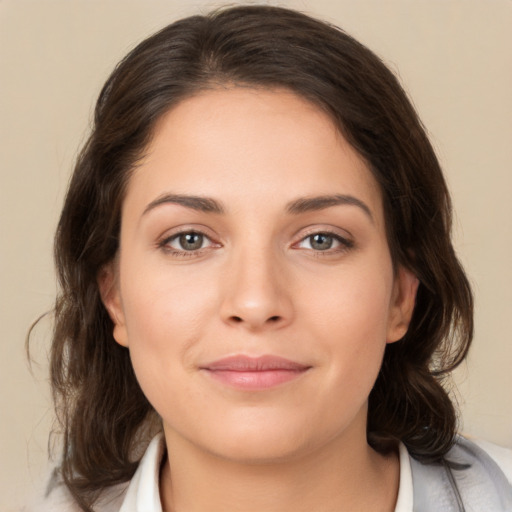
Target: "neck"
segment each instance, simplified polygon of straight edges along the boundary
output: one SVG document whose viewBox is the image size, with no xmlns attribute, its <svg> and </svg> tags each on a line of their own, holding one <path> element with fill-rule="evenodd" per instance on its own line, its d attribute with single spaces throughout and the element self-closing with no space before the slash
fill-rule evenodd
<svg viewBox="0 0 512 512">
<path fill-rule="evenodd" d="M 228 460 L 204 451 L 183 441 L 178 442 L 166 433 L 167 451 L 173 455 L 163 464 L 160 482 L 163 512 L 192 512 L 226 510 L 233 512 L 289 512 L 308 512 L 312 510 L 344 512 L 358 510 L 386 512 L 394 510 L 398 491 L 399 467 L 397 455 L 382 456 L 369 447 L 364 436 L 356 442 L 351 438 L 349 444 L 336 439 L 317 450 L 281 461 L 251 463 Z"/>
</svg>

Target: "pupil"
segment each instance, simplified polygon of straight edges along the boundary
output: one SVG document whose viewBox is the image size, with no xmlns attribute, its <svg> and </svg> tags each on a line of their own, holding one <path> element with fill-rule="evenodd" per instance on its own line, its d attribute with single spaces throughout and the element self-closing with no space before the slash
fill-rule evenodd
<svg viewBox="0 0 512 512">
<path fill-rule="evenodd" d="M 317 234 L 312 236 L 311 242 L 311 246 L 315 249 L 320 250 L 326 250 L 330 248 L 331 248 L 333 241 L 332 237 L 328 235 L 322 234 Z"/>
<path fill-rule="evenodd" d="M 196 233 L 188 233 L 180 235 L 179 241 L 182 248 L 188 250 L 196 250 L 201 248 L 203 241 L 203 235 Z"/>
</svg>

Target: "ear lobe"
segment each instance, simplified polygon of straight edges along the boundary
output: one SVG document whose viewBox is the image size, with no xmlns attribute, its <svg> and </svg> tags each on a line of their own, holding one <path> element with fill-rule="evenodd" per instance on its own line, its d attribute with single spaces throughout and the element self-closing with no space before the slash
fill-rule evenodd
<svg viewBox="0 0 512 512">
<path fill-rule="evenodd" d="M 398 341 L 406 334 L 413 314 L 419 281 L 416 275 L 412 271 L 401 266 L 398 269 L 395 279 L 393 297 L 389 317 L 387 339 L 387 343 L 392 343 Z"/>
<path fill-rule="evenodd" d="M 118 275 L 115 262 L 112 262 L 102 267 L 98 274 L 97 279 L 101 299 L 114 325 L 113 332 L 113 336 L 118 344 L 128 347 L 125 322 L 117 276 Z"/>
</svg>

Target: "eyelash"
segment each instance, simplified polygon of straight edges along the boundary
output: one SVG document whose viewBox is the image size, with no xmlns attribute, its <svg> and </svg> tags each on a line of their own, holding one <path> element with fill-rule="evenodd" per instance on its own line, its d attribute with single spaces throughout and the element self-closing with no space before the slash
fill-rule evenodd
<svg viewBox="0 0 512 512">
<path fill-rule="evenodd" d="M 329 230 L 315 230 L 308 233 L 304 236 L 296 243 L 292 246 L 296 246 L 310 239 L 310 247 L 311 245 L 311 239 L 316 236 L 322 235 L 329 238 L 334 239 L 332 240 L 340 245 L 334 248 L 329 247 L 325 250 L 316 250 L 313 248 L 306 248 L 306 250 L 311 251 L 315 257 L 326 257 L 340 254 L 348 251 L 354 248 L 355 245 L 353 241 Z"/>
<path fill-rule="evenodd" d="M 193 257 L 201 254 L 212 246 L 220 246 L 220 244 L 215 244 L 208 235 L 201 231 L 192 229 L 190 230 L 184 230 L 167 237 L 158 242 L 157 247 L 169 254 L 176 257 Z M 170 244 L 174 241 L 185 235 L 197 235 L 203 237 L 203 241 L 209 241 L 210 245 L 206 247 L 202 247 L 195 250 L 182 250 L 171 247 Z"/>
<path fill-rule="evenodd" d="M 157 247 L 161 249 L 172 256 L 179 257 L 192 257 L 200 255 L 206 250 L 212 247 L 220 247 L 221 244 L 213 242 L 211 238 L 202 231 L 192 229 L 190 230 L 184 230 L 167 237 L 157 243 Z M 315 230 L 305 235 L 297 242 L 291 245 L 292 248 L 302 249 L 297 246 L 310 239 L 310 247 L 311 245 L 311 239 L 316 236 L 322 235 L 331 239 L 340 245 L 333 249 L 330 247 L 325 250 L 316 250 L 312 247 L 304 249 L 311 252 L 318 257 L 324 257 L 342 253 L 354 248 L 354 242 L 347 238 L 343 237 L 336 233 L 326 230 Z M 197 235 L 203 237 L 203 241 L 210 241 L 208 246 L 193 250 L 182 250 L 171 247 L 170 244 L 174 241 L 185 235 Z"/>
</svg>

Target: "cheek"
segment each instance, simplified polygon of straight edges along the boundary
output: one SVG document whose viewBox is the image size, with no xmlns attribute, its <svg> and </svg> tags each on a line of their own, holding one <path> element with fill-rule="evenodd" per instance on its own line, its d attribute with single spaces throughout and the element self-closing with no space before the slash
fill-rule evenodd
<svg viewBox="0 0 512 512">
<path fill-rule="evenodd" d="M 349 269 L 336 279 L 326 280 L 323 287 L 317 285 L 304 301 L 304 310 L 310 321 L 310 325 L 313 330 L 312 338 L 322 344 L 331 369 L 330 376 L 334 390 L 339 386 L 363 386 L 369 392 L 379 371 L 387 339 L 387 329 L 393 279 L 391 264 L 381 265 L 371 265 L 357 269 Z"/>
<path fill-rule="evenodd" d="M 317 283 L 308 294 L 303 296 L 304 311 L 313 318 L 318 318 L 317 326 L 323 330 L 337 332 L 343 339 L 366 340 L 370 343 L 375 338 L 385 338 L 390 309 L 393 280 L 391 267 L 386 267 L 381 264 L 375 267 L 347 268 L 338 276 L 326 278 L 323 283 Z"/>
<path fill-rule="evenodd" d="M 138 380 L 145 394 L 152 403 L 156 401 L 163 390 L 179 386 L 191 365 L 188 361 L 193 348 L 208 330 L 212 307 L 216 300 L 211 291 L 215 288 L 196 275 L 190 279 L 190 272 L 174 272 L 171 278 L 163 268 L 156 267 L 154 271 L 136 272 L 131 261 L 126 263 L 120 274 L 131 277 L 121 284 L 126 331 L 131 360 Z"/>
<path fill-rule="evenodd" d="M 131 276 L 122 284 L 123 308 L 125 315 L 130 345 L 136 343 L 142 343 L 148 345 L 162 341 L 167 345 L 171 338 L 177 340 L 193 338 L 214 303 L 214 286 L 204 273 L 198 272 L 191 273 L 184 266 L 180 269 L 171 271 L 165 264 L 145 266 L 150 269 L 142 272 L 134 267 L 133 263 L 127 262 L 125 269 L 121 269 L 122 275 Z"/>
</svg>

